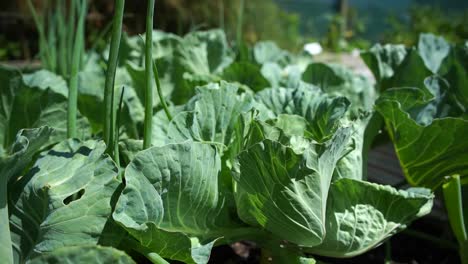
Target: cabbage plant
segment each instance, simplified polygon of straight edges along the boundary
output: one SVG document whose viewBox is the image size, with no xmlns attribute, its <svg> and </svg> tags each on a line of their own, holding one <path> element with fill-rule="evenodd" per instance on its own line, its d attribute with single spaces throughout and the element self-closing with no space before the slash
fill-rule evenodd
<svg viewBox="0 0 468 264">
<path fill-rule="evenodd" d="M 466 230 L 468 222 L 466 205 L 461 198 L 468 182 L 468 142 L 464 139 L 468 132 L 468 82 L 467 78 L 468 68 L 468 42 L 462 45 L 451 45 L 442 38 L 429 34 L 421 34 L 417 47 L 405 48 L 400 45 L 376 45 L 364 54 L 364 58 L 377 79 L 379 87 L 384 91 L 376 104 L 376 109 L 383 117 L 388 131 L 408 182 L 414 186 L 423 186 L 435 190 L 442 189 L 451 225 L 460 246 L 460 253 L 463 264 L 468 260 L 466 253 L 468 251 Z"/>
</svg>

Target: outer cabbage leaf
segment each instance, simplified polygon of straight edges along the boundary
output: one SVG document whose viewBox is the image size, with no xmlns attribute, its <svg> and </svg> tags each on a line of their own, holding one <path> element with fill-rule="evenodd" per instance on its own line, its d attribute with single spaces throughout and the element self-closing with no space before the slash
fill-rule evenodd
<svg viewBox="0 0 468 264">
<path fill-rule="evenodd" d="M 57 145 L 49 151 L 42 153 L 36 162 L 26 175 L 11 185 L 9 206 L 11 210 L 10 222 L 14 253 L 15 263 L 21 263 L 39 254 L 49 252 L 65 246 L 107 244 L 118 243 L 122 233 L 118 230 L 110 217 L 112 210 L 113 196 L 118 193 L 118 188 L 121 182 L 118 178 L 118 169 L 112 160 L 104 154 L 105 146 L 102 142 L 89 141 L 81 143 L 77 140 L 67 140 Z"/>
<path fill-rule="evenodd" d="M 453 48 L 443 38 L 435 36 L 431 34 L 421 34 L 418 43 L 417 47 L 407 49 L 402 45 L 388 45 L 382 46 L 378 44 L 374 46 L 368 51 L 363 53 L 361 56 L 373 73 L 377 81 L 377 85 L 381 91 L 396 87 L 420 87 L 426 77 L 434 74 L 438 74 L 444 76 L 451 67 L 452 61 L 450 58 Z"/>
<path fill-rule="evenodd" d="M 109 263 L 122 264 L 134 264 L 135 262 L 125 253 L 114 248 L 109 247 L 91 246 L 76 246 L 74 247 L 66 247 L 58 249 L 48 254 L 45 254 L 39 257 L 35 258 L 28 262 L 28 264 L 39 264 L 62 263 L 88 263 L 105 264 Z"/>
<path fill-rule="evenodd" d="M 221 169 L 221 159 L 216 149 L 207 144 L 188 141 L 180 144 L 170 144 L 160 147 L 153 147 L 138 153 L 127 168 L 125 174 L 126 186 L 117 204 L 114 214 L 114 219 L 120 224 L 145 247 L 161 256 L 190 263 L 206 263 L 209 258 L 209 253 L 216 239 L 222 236 L 227 235 L 241 225 L 232 218 L 231 213 L 226 205 L 225 191 L 221 185 L 218 175 Z"/>
<path fill-rule="evenodd" d="M 326 235 L 322 244 L 306 251 L 316 254 L 333 257 L 352 257 L 363 253 L 379 245 L 389 237 L 405 228 L 410 222 L 429 213 L 432 207 L 433 195 L 428 189 L 416 188 L 411 188 L 405 191 L 398 191 L 391 187 L 349 179 L 341 179 L 332 183 L 327 204 L 326 227 Z"/>
<path fill-rule="evenodd" d="M 301 246 L 312 247 L 320 244 L 325 236 L 325 216 L 328 191 L 336 163 L 348 150 L 346 146 L 349 139 L 350 129 L 342 129 L 326 144 L 323 151 L 320 145 L 310 145 L 304 152 L 299 154 L 295 153 L 293 148 L 285 146 L 278 142 L 266 139 L 250 147 L 239 154 L 233 170 L 234 178 L 238 184 L 235 195 L 238 209 L 238 213 L 242 220 L 254 226 L 262 227 L 282 239 L 290 241 Z"/>
<path fill-rule="evenodd" d="M 384 116 L 386 124 L 407 179 L 412 185 L 423 186 L 434 189 L 443 183 L 444 176 L 456 174 L 460 174 L 463 180 L 468 174 L 468 142 L 464 139 L 468 132 L 468 120 L 463 112 L 453 102 L 454 98 L 449 89 L 448 85 L 444 80 L 437 77 L 431 77 L 426 80 L 426 90 L 414 88 L 401 88 L 388 90 L 378 101 L 376 108 Z"/>
<path fill-rule="evenodd" d="M 47 144 L 52 133 L 51 129 L 47 127 L 42 127 L 42 128 L 27 130 L 22 130 L 18 132 L 15 142 L 12 146 L 8 156 L 0 156 L 0 238 L 0 256 L 3 256 L 3 260 L 9 263 L 13 263 L 13 255 L 10 230 L 9 225 L 9 211 L 7 201 L 9 191 L 8 184 L 9 181 L 15 181 L 17 178 L 29 164 L 36 153 Z"/>
</svg>

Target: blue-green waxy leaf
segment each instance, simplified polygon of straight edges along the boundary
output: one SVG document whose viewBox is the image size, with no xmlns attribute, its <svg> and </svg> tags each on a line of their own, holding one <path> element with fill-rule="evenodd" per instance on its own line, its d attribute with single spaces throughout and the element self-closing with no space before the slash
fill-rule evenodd
<svg viewBox="0 0 468 264">
<path fill-rule="evenodd" d="M 407 51 L 404 45 L 393 45 L 389 44 L 385 45 L 376 44 L 367 51 L 361 53 L 362 58 L 372 72 L 378 84 L 387 79 L 391 78 L 395 74 L 395 70 L 403 61 L 408 52 Z"/>
<path fill-rule="evenodd" d="M 376 46 L 362 56 L 373 72 L 381 89 L 389 91 L 382 94 L 376 105 L 376 109 L 383 117 L 408 181 L 413 185 L 424 186 L 434 189 L 441 185 L 445 176 L 456 174 L 467 175 L 468 167 L 467 145 L 465 140 L 461 140 L 468 131 L 467 111 L 468 93 L 466 77 L 468 67 L 467 60 L 468 49 L 466 45 L 451 46 L 442 38 L 429 34 L 422 34 L 419 39 L 418 45 L 409 49 L 404 49 L 400 46 L 391 45 L 383 47 Z"/>
<path fill-rule="evenodd" d="M 187 42 L 193 42 L 199 45 L 204 46 L 207 51 L 207 59 L 210 72 L 215 73 L 219 73 L 226 67 L 233 62 L 234 58 L 234 52 L 230 48 L 224 31 L 217 29 L 213 30 L 203 31 L 195 31 L 188 34 L 184 37 Z"/>
<path fill-rule="evenodd" d="M 265 120 L 275 118 L 279 115 L 284 114 L 293 114 L 301 116 L 307 120 L 313 139 L 319 142 L 325 141 L 331 137 L 338 127 L 340 119 L 344 117 L 350 103 L 345 97 L 333 97 L 321 92 L 316 86 L 308 87 L 301 87 L 295 89 L 279 88 L 266 89 L 256 94 L 255 99 L 256 102 L 255 107 L 260 110 L 260 119 Z"/>
<path fill-rule="evenodd" d="M 97 246 L 74 246 L 70 247 L 66 247 L 58 249 L 49 253 L 33 259 L 27 263 L 30 264 L 40 264 L 63 263 L 85 263 L 106 264 L 110 263 L 121 264 L 134 264 L 135 262 L 125 253 L 114 248 Z"/>
<path fill-rule="evenodd" d="M 112 208 L 112 200 L 121 182 L 118 178 L 118 169 L 112 160 L 104 154 L 105 146 L 103 142 L 89 141 L 82 143 L 77 140 L 67 140 L 57 145 L 49 151 L 42 153 L 27 174 L 11 185 L 9 206 L 11 210 L 10 222 L 15 260 L 15 263 L 21 263 L 39 254 L 50 252 L 65 246 L 108 244 L 118 244 L 122 233 L 113 227 L 111 216 Z"/>
<path fill-rule="evenodd" d="M 266 63 L 277 63 L 281 65 L 285 65 L 291 60 L 290 55 L 287 51 L 280 49 L 274 42 L 270 41 L 260 41 L 262 42 L 257 42 L 253 48 L 253 57 L 256 63 L 262 65 Z"/>
<path fill-rule="evenodd" d="M 359 109 L 370 110 L 372 107 L 377 96 L 374 88 L 368 80 L 368 79 L 361 75 L 356 74 L 342 65 L 335 64 L 311 63 L 306 69 L 302 75 L 302 80 L 308 83 L 310 83 L 319 87 L 325 92 L 330 95 L 341 96 L 345 96 L 351 103 L 351 107 L 355 112 Z"/>
<path fill-rule="evenodd" d="M 341 178 L 348 178 L 360 180 L 365 180 L 367 176 L 367 162 L 368 150 L 365 145 L 367 140 L 365 135 L 371 116 L 371 115 L 367 113 L 360 116 L 353 120 L 349 120 L 344 124 L 349 127 L 352 131 L 351 135 L 352 141 L 352 150 L 339 161 L 336 168 L 334 172 L 334 180 Z"/>
<path fill-rule="evenodd" d="M 411 184 L 418 186 L 422 186 L 434 189 L 441 185 L 446 175 L 460 174 L 463 180 L 468 174 L 468 141 L 464 140 L 468 132 L 468 121 L 464 115 L 460 115 L 461 110 L 453 103 L 453 97 L 449 92 L 446 81 L 437 77 L 433 77 L 426 80 L 426 90 L 411 88 L 389 89 L 378 101 L 376 108 L 384 118 L 406 177 Z"/>
<path fill-rule="evenodd" d="M 126 186 L 118 202 L 113 217 L 120 224 L 145 247 L 161 256 L 190 263 L 206 263 L 209 257 L 209 253 L 216 239 L 240 225 L 231 217 L 231 213 L 227 207 L 225 193 L 218 177 L 221 167 L 221 161 L 218 151 L 211 145 L 188 141 L 183 143 L 166 145 L 159 147 L 153 147 L 138 153 L 125 170 Z"/>
<path fill-rule="evenodd" d="M 32 160 L 34 155 L 42 148 L 46 146 L 53 131 L 47 127 L 42 127 L 42 128 L 26 130 L 22 130 L 17 134 L 16 139 L 7 156 L 0 156 L 0 255 L 5 263 L 13 263 L 13 255 L 10 230 L 9 225 L 9 217 L 10 215 L 7 201 L 9 193 L 8 183 L 9 181 L 14 182 L 23 172 Z"/>
<path fill-rule="evenodd" d="M 2 146 L 1 150 L 6 148 L 13 143 L 16 133 L 23 128 L 35 128 L 43 126 L 49 126 L 55 129 L 52 139 L 59 141 L 66 138 L 67 116 L 67 98 L 68 92 L 65 81 L 60 77 L 50 72 L 43 70 L 31 74 L 21 75 L 17 70 L 1 67 L 0 68 L 0 79 L 3 84 L 0 89 L 0 96 L 2 99 L 0 103 L 0 138 Z M 86 120 L 79 115 L 78 122 L 78 136 L 85 137 L 89 136 L 89 126 Z"/>
<path fill-rule="evenodd" d="M 361 54 L 363 59 L 373 73 L 377 81 L 377 85 L 381 91 L 396 87 L 422 87 L 423 80 L 428 76 L 435 74 L 445 76 L 451 67 L 452 61 L 451 57 L 453 52 L 453 47 L 442 38 L 429 34 L 421 34 L 417 46 L 408 49 L 401 45 L 388 45 L 382 46 L 378 44 L 374 46 L 368 51 Z"/>
<path fill-rule="evenodd" d="M 197 94 L 181 109 L 176 109 L 176 114 L 171 122 L 167 122 L 168 120 L 159 116 L 155 117 L 155 123 L 158 127 L 162 125 L 166 128 L 161 128 L 155 127 L 153 137 L 157 143 L 161 144 L 186 141 L 188 139 L 200 142 L 209 142 L 223 146 L 228 146 L 233 139 L 233 135 L 234 129 L 238 122 L 240 115 L 249 111 L 252 107 L 251 96 L 246 94 L 238 95 L 239 86 L 222 81 L 220 84 L 213 83 L 208 85 L 197 88 Z"/>
<path fill-rule="evenodd" d="M 278 237 L 289 241 L 301 246 L 312 247 L 320 244 L 325 236 L 325 217 L 328 192 L 336 162 L 346 153 L 350 130 L 341 128 L 328 143 L 326 149 L 322 152 L 319 145 L 311 145 L 301 153 L 295 153 L 294 149 L 269 139 L 264 140 L 252 146 L 239 154 L 233 170 L 234 177 L 238 185 L 235 193 L 238 213 L 242 220 L 252 225 L 264 228 Z"/>
<path fill-rule="evenodd" d="M 263 89 L 271 86 L 267 79 L 261 74 L 261 68 L 257 65 L 247 62 L 237 62 L 232 64 L 224 70 L 221 76 L 225 80 L 231 82 L 236 82 L 244 85 L 248 87 L 254 91 L 259 91 Z"/>
<path fill-rule="evenodd" d="M 224 68 L 231 64 L 234 58 L 233 53 L 229 46 L 223 31 L 219 30 L 210 30 L 206 31 L 189 33 L 183 38 L 161 32 L 155 31 L 153 41 L 153 56 L 156 60 L 156 64 L 158 69 L 162 86 L 165 94 L 176 104 L 181 104 L 187 102 L 194 94 L 196 85 L 203 85 L 210 81 L 218 81 L 219 79 L 216 75 L 222 72 Z M 137 58 L 127 61 L 127 70 L 129 71 L 134 87 L 141 87 L 137 84 L 143 82 L 142 69 L 135 66 L 140 63 L 143 56 L 143 45 L 138 45 L 138 37 L 130 38 L 130 46 L 134 49 L 131 53 L 132 56 Z M 137 92 L 141 96 L 141 93 Z"/>
<path fill-rule="evenodd" d="M 332 183 L 328 199 L 326 220 L 326 235 L 321 245 L 306 250 L 315 254 L 333 257 L 352 257 L 363 253 L 381 244 L 390 236 L 403 229 L 412 221 L 429 213 L 432 207 L 433 195 L 428 189 L 418 188 L 412 188 L 405 191 L 398 191 L 391 187 L 349 179 L 341 179 Z"/>
<path fill-rule="evenodd" d="M 261 73 L 270 84 L 270 87 L 280 87 L 282 83 L 284 76 L 283 70 L 278 64 L 274 63 L 265 63 L 261 68 Z"/>
<path fill-rule="evenodd" d="M 439 37 L 432 34 L 420 34 L 417 48 L 420 55 L 424 62 L 424 65 L 433 73 L 439 73 L 439 71 L 445 58 L 450 54 L 451 46 L 443 37 Z"/>
</svg>

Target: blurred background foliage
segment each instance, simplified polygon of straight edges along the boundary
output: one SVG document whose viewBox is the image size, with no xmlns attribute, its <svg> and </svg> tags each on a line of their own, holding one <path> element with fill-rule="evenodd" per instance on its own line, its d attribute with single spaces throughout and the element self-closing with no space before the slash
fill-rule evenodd
<svg viewBox="0 0 468 264">
<path fill-rule="evenodd" d="M 468 39 L 468 9 L 462 10 L 461 13 L 449 15 L 439 6 L 415 5 L 409 9 L 409 16 L 407 19 L 403 19 L 395 14 L 390 15 L 387 20 L 388 24 L 390 25 L 390 29 L 384 32 L 383 41 L 394 43 L 402 43 L 408 46 L 414 46 L 417 42 L 419 33 L 430 32 L 442 36 L 451 42 L 458 43 Z"/>
<path fill-rule="evenodd" d="M 243 39 L 250 44 L 260 40 L 273 40 L 282 48 L 297 51 L 307 42 L 320 42 L 327 51 L 338 52 L 367 48 L 372 43 L 379 41 L 414 45 L 420 32 L 431 32 L 442 36 L 454 42 L 458 42 L 468 38 L 468 1 L 448 0 L 329 0 L 246 0 L 245 5 L 243 27 Z M 181 35 L 191 31 L 219 27 L 225 29 L 230 41 L 235 40 L 239 5 L 240 0 L 157 0 L 156 5 L 155 28 Z M 37 33 L 28 10 L 26 0 L 14 0 L 12 1 L 0 1 L 0 60 L 10 60 L 33 59 L 37 51 Z M 97 40 L 108 32 L 113 10 L 113 0 L 90 0 L 87 21 L 87 47 L 93 46 Z M 146 0 L 142 0 L 126 1 L 125 30 L 128 34 L 138 34 L 144 32 Z M 32 0 L 39 12 L 47 12 L 47 6 L 55 0 Z M 105 41 L 101 40 L 96 46 L 106 46 Z"/>
</svg>

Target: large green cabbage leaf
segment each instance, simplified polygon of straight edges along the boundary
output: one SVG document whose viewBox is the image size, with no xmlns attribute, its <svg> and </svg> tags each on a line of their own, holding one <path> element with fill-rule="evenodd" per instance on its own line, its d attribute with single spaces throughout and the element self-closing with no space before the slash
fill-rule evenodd
<svg viewBox="0 0 468 264">
<path fill-rule="evenodd" d="M 441 38 L 430 34 L 422 34 L 417 47 L 402 51 L 401 46 L 386 46 L 384 50 L 377 46 L 371 49 L 364 57 L 374 62 L 369 64 L 374 73 L 382 72 L 381 69 L 386 68 L 386 74 L 380 73 L 380 87 L 388 91 L 383 93 L 377 103 L 376 108 L 383 117 L 399 158 L 406 177 L 411 184 L 434 189 L 442 185 L 445 176 L 460 174 L 464 183 L 468 174 L 468 158 L 466 150 L 468 146 L 463 138 L 468 131 L 468 85 L 467 72 L 468 44 L 454 46 L 450 45 Z M 387 54 L 399 54 L 398 60 Z"/>
<path fill-rule="evenodd" d="M 320 147 L 312 144 L 301 154 L 296 154 L 292 148 L 285 146 L 280 143 L 266 139 L 252 146 L 239 154 L 237 162 L 234 168 L 234 178 L 238 184 L 236 196 L 238 209 L 238 213 L 242 220 L 252 225 L 261 227 L 284 239 L 305 247 L 312 247 L 321 243 L 326 231 L 324 227 L 325 223 L 326 203 L 329 187 L 336 162 L 345 154 L 346 142 L 349 138 L 349 130 L 340 130 L 325 151 L 321 154 Z"/>
<path fill-rule="evenodd" d="M 384 240 L 405 228 L 412 221 L 429 213 L 432 207 L 433 196 L 428 189 L 414 188 L 403 191 L 398 191 L 392 187 L 350 179 L 343 178 L 332 183 L 328 197 L 325 229 L 327 233 L 321 245 L 305 250 L 319 255 L 342 258 L 359 255 L 381 244 Z"/>
<path fill-rule="evenodd" d="M 118 169 L 112 160 L 104 154 L 105 146 L 103 142 L 87 141 L 82 143 L 77 140 L 71 139 L 62 142 L 46 152 L 42 153 L 35 163 L 27 173 L 9 186 L 10 223 L 15 263 L 21 263 L 40 254 L 50 252 L 65 246 L 90 245 L 102 244 L 107 245 L 117 245 L 123 234 L 113 222 L 111 216 L 115 195 L 118 195 L 121 181 L 118 177 Z"/>
<path fill-rule="evenodd" d="M 154 145 L 163 145 L 168 143 L 181 142 L 188 140 L 188 139 L 200 142 L 208 142 L 224 147 L 230 146 L 235 137 L 235 130 L 239 122 L 239 116 L 249 111 L 252 107 L 252 97 L 248 94 L 238 94 L 240 89 L 237 85 L 222 81 L 218 84 L 214 83 L 205 86 L 197 87 L 195 96 L 183 106 L 172 109 L 174 117 L 172 121 L 169 121 L 163 112 L 157 113 L 153 120 L 154 125 L 153 134 L 155 141 Z"/>
<path fill-rule="evenodd" d="M 2 256 L 7 263 L 13 263 L 13 255 L 10 230 L 9 225 L 9 218 L 10 214 L 8 206 L 8 197 L 10 189 L 8 187 L 8 182 L 10 181 L 14 182 L 22 173 L 32 160 L 37 151 L 46 146 L 53 131 L 47 127 L 42 127 L 42 128 L 26 130 L 20 130 L 17 135 L 14 143 L 6 156 L 0 156 L 0 256 Z"/>
<path fill-rule="evenodd" d="M 114 219 L 120 224 L 145 247 L 164 257 L 179 260 L 188 263 L 207 263 L 213 243 L 222 236 L 227 236 L 242 226 L 232 215 L 228 207 L 225 195 L 226 191 L 218 178 L 221 168 L 221 160 L 218 151 L 210 145 L 191 141 L 187 141 L 183 143 L 170 144 L 159 147 L 152 147 L 137 154 L 126 170 L 125 174 L 126 186 L 117 204 L 114 214 Z"/>
<path fill-rule="evenodd" d="M 242 220 L 251 225 L 267 230 L 280 239 L 291 242 L 299 246 L 305 251 L 319 255 L 335 257 L 349 257 L 361 254 L 379 245 L 387 238 L 406 227 L 410 222 L 429 213 L 432 207 L 433 196 L 428 189 L 411 189 L 407 191 L 398 191 L 391 187 L 366 182 L 359 179 L 341 178 L 333 178 L 333 172 L 336 168 L 338 160 L 348 153 L 352 130 L 351 128 L 338 130 L 325 146 L 301 140 L 289 140 L 289 147 L 275 140 L 267 139 L 251 146 L 239 154 L 233 172 L 237 184 L 235 194 L 238 213 Z M 297 144 L 305 145 L 301 149 Z"/>
</svg>

